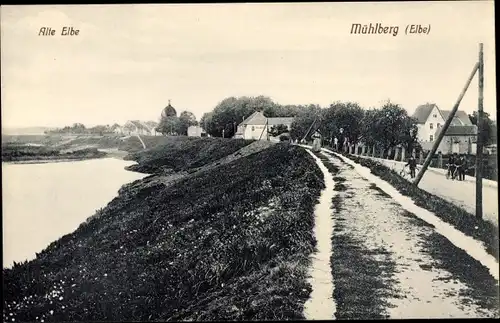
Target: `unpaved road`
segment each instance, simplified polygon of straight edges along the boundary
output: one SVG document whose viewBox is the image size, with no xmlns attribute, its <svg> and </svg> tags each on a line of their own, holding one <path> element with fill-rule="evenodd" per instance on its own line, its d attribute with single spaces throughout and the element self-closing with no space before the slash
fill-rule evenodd
<svg viewBox="0 0 500 323">
<path fill-rule="evenodd" d="M 432 194 L 440 197 L 466 210 L 471 214 L 475 214 L 475 205 L 476 201 L 475 190 L 476 192 L 475 178 L 467 176 L 465 181 L 457 181 L 447 180 L 444 173 L 437 172 L 433 170 L 427 170 L 419 183 L 420 188 Z M 494 181 L 484 180 L 483 187 L 483 206 L 484 218 L 494 224 L 498 227 L 498 187 L 488 184 Z M 404 163 L 381 159 L 377 159 L 371 158 L 398 172 L 402 170 L 405 164 Z M 366 156 L 359 156 L 367 158 Z"/>
<path fill-rule="evenodd" d="M 436 232 L 432 226 L 408 212 L 374 184 L 365 179 L 350 166 L 333 156 L 323 152 L 319 156 L 330 171 L 334 178 L 336 194 L 332 201 L 333 232 L 331 266 L 334 285 L 333 295 L 336 305 L 335 317 L 339 319 L 414 318 L 486 318 L 499 316 L 498 283 L 484 266 Z"/>
</svg>

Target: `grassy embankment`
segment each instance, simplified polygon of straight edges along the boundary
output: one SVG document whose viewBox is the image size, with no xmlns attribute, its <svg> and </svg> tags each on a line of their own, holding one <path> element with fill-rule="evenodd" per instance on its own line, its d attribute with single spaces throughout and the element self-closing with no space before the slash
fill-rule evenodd
<svg viewBox="0 0 500 323">
<path fill-rule="evenodd" d="M 309 256 L 314 248 L 313 226 L 314 220 L 313 211 L 323 185 L 321 172 L 307 153 L 299 147 L 279 144 L 259 152 L 210 169 L 187 175 L 176 183 L 150 185 L 141 188 L 141 180 L 135 182 L 134 189 L 125 189 L 91 220 L 49 246 L 32 261 L 14 265 L 12 269 L 4 270 L 4 319 L 22 321 L 43 319 L 47 321 L 149 320 L 276 319 L 302 319 L 303 305 L 311 291 L 306 279 Z M 192 167 L 206 162 L 199 158 L 198 150 L 193 149 L 184 157 L 173 160 L 166 157 L 173 151 L 159 150 L 154 153 L 155 167 L 161 168 L 163 162 L 172 161 L 171 169 L 183 163 Z M 147 169 L 153 167 L 151 162 L 145 161 Z"/>
<path fill-rule="evenodd" d="M 495 225 L 487 221 L 477 218 L 461 208 L 441 198 L 427 192 L 415 186 L 403 178 L 396 172 L 378 162 L 371 160 L 347 154 L 345 156 L 357 163 L 370 169 L 372 173 L 393 186 L 403 195 L 410 197 L 416 205 L 434 213 L 438 217 L 442 220 L 450 224 L 458 230 L 471 237 L 484 243 L 487 252 L 499 260 L 499 233 Z"/>
<path fill-rule="evenodd" d="M 143 151 L 132 153 L 125 158 L 127 160 L 134 160 L 138 164 L 131 165 L 126 169 L 149 174 L 162 173 L 173 173 L 183 171 L 193 171 L 202 166 L 207 165 L 237 151 L 238 150 L 252 143 L 253 141 L 240 139 L 222 140 L 215 138 L 177 137 L 172 137 L 167 141 L 150 148 Z"/>
</svg>

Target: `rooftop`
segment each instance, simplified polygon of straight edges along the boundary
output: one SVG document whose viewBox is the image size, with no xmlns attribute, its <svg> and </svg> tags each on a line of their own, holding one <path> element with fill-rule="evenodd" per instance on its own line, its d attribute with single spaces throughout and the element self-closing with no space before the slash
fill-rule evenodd
<svg viewBox="0 0 500 323">
<path fill-rule="evenodd" d="M 435 104 L 428 103 L 423 105 L 418 106 L 412 116 L 413 117 L 417 120 L 417 123 L 425 123 L 428 118 L 429 115 L 435 106 L 436 107 L 438 106 Z"/>
<path fill-rule="evenodd" d="M 465 111 L 461 110 L 458 110 L 455 114 L 454 118 L 452 122 L 452 125 L 457 125 L 472 126 L 472 123 L 468 115 Z M 445 120 L 447 119 L 451 112 L 451 110 L 441 110 L 442 115 Z"/>
<path fill-rule="evenodd" d="M 445 136 L 472 136 L 477 135 L 477 126 L 473 125 L 461 126 L 454 126 L 450 125 L 445 134 Z"/>
<path fill-rule="evenodd" d="M 260 111 L 255 111 L 241 123 L 239 124 L 240 126 L 245 125 L 265 125 L 267 121 L 268 126 L 269 125 L 276 125 L 283 124 L 287 125 L 292 123 L 294 119 L 293 117 L 276 117 L 268 118 Z"/>
</svg>

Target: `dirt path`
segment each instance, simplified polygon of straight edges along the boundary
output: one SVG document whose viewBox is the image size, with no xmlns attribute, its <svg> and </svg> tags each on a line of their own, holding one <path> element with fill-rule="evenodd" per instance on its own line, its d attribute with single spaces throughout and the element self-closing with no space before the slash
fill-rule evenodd
<svg viewBox="0 0 500 323">
<path fill-rule="evenodd" d="M 469 318 L 498 317 L 498 281 L 493 278 L 486 267 L 450 242 L 436 231 L 435 227 L 425 222 L 406 210 L 381 189 L 363 177 L 351 166 L 330 155 L 322 153 L 321 158 L 332 174 L 338 194 L 333 200 L 334 227 L 332 241 L 333 254 L 331 258 L 331 264 L 335 285 L 334 296 L 337 306 L 335 315 L 338 319 L 387 318 Z"/>
<path fill-rule="evenodd" d="M 331 240 L 333 225 L 331 214 L 332 199 L 334 194 L 334 182 L 331 175 L 319 158 L 307 150 L 312 156 L 323 173 L 325 187 L 322 192 L 318 203 L 315 208 L 315 218 L 314 233 L 317 243 L 316 247 L 317 251 L 312 255 L 312 263 L 309 269 L 310 282 L 312 287 L 312 291 L 310 297 L 304 306 L 304 315 L 307 320 L 329 320 L 334 318 L 334 314 L 336 310 L 336 306 L 332 296 L 334 288 L 330 263 L 332 252 Z"/>
</svg>

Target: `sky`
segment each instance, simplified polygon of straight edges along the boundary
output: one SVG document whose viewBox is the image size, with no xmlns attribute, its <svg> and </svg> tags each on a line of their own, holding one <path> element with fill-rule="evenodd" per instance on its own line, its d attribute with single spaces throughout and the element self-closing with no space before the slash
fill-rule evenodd
<svg viewBox="0 0 500 323">
<path fill-rule="evenodd" d="M 440 1 L 432 2 L 208 4 L 168 4 L 1 6 L 1 47 L 2 127 L 44 126 L 59 127 L 78 122 L 88 125 L 122 123 L 133 119 L 157 121 L 169 99 L 179 113 L 185 110 L 193 112 L 198 120 L 226 97 L 266 95 L 281 104 L 319 104 L 325 107 L 335 101 L 353 101 L 366 108 L 378 107 L 387 99 L 399 104 L 412 113 L 418 105 L 431 102 L 446 110 L 452 108 L 478 59 L 479 43 L 484 43 L 484 111 L 496 117 L 494 11 L 493 1 Z M 398 34 L 350 34 L 352 23 L 399 26 Z M 471 113 L 478 107 L 478 83 L 476 75 L 460 106 L 461 110 Z M 408 24 L 431 26 L 428 34 L 404 34 Z M 60 36 L 64 26 L 80 30 L 77 36 Z M 56 30 L 55 36 L 39 36 L 42 26 Z"/>
</svg>

